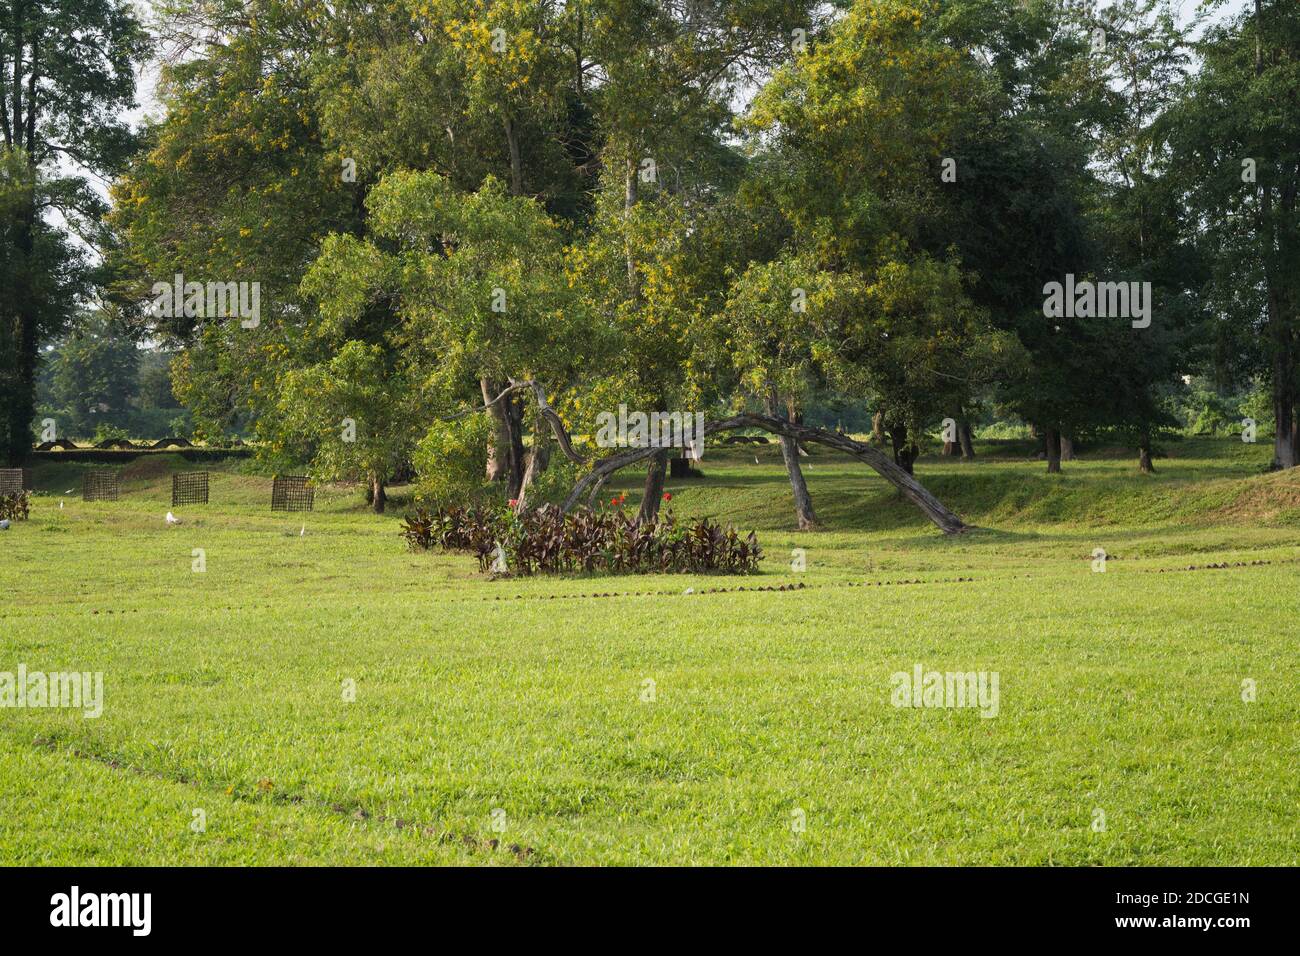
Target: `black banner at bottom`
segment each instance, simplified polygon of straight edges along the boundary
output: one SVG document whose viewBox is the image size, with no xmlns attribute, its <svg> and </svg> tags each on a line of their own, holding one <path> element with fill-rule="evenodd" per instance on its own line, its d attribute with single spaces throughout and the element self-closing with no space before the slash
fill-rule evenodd
<svg viewBox="0 0 1300 956">
<path fill-rule="evenodd" d="M 1181 946 L 1194 938 L 1218 946 L 1293 934 L 1295 871 L 1278 869 L 556 869 L 497 867 L 477 869 L 72 869 L 56 868 L 0 869 L 0 913 L 8 943 L 35 936 L 113 937 L 122 941 L 304 943 L 374 942 L 376 932 L 439 926 L 542 939 L 562 932 L 566 940 L 588 937 L 604 946 L 681 926 L 693 941 L 715 937 L 733 944 L 788 922 L 809 937 L 844 933 L 890 936 L 902 929 L 913 938 L 970 929 L 976 939 L 1040 938 L 1170 940 Z"/>
</svg>

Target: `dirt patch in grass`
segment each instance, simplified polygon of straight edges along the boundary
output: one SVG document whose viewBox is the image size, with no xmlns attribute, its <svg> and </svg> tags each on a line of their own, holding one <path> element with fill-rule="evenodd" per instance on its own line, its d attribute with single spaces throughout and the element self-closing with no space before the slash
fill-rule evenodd
<svg viewBox="0 0 1300 956">
<path fill-rule="evenodd" d="M 128 481 L 151 481 L 163 478 L 171 474 L 174 469 L 169 455 L 166 461 L 160 457 L 140 457 L 123 467 L 121 474 L 122 479 Z"/>
</svg>

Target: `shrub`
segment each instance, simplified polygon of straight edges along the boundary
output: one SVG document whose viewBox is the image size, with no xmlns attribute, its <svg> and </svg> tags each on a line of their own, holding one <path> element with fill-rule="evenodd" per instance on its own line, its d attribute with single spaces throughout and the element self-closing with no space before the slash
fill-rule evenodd
<svg viewBox="0 0 1300 956">
<path fill-rule="evenodd" d="M 130 436 L 126 429 L 108 422 L 99 422 L 96 427 L 91 441 L 96 444 L 108 441 L 127 440 Z"/>
<path fill-rule="evenodd" d="M 24 491 L 19 491 L 10 494 L 0 495 L 0 519 L 17 520 L 26 520 L 29 515 L 30 502 L 28 492 Z"/>
<path fill-rule="evenodd" d="M 193 425 L 188 410 L 179 415 L 174 417 L 169 420 L 166 431 L 169 435 L 187 438 L 188 439 L 192 438 Z"/>
<path fill-rule="evenodd" d="M 568 514 L 549 504 L 518 516 L 510 511 L 481 508 L 451 508 L 419 509 L 407 517 L 402 532 L 412 550 L 426 550 L 436 545 L 446 550 L 466 550 L 476 555 L 481 571 L 490 570 L 498 557 L 498 546 L 510 574 L 589 572 L 606 573 L 696 573 L 709 572 L 754 573 L 762 554 L 753 531 L 743 538 L 733 529 L 705 520 L 680 525 L 671 511 L 657 522 L 640 523 L 622 511 L 594 511 L 584 508 Z"/>
<path fill-rule="evenodd" d="M 421 499 L 437 501 L 472 501 L 483 497 L 488 491 L 485 477 L 488 445 L 491 439 L 492 424 L 485 412 L 450 422 L 435 422 L 418 444 L 412 456 L 415 471 L 419 477 L 418 492 Z"/>
</svg>

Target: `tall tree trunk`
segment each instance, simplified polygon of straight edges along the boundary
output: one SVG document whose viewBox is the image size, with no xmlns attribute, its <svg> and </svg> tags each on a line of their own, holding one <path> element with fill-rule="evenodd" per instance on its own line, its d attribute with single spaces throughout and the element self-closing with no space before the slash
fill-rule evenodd
<svg viewBox="0 0 1300 956">
<path fill-rule="evenodd" d="M 637 185 L 637 168 L 635 159 L 629 154 L 625 174 L 624 221 L 630 220 L 633 208 L 636 203 L 638 194 Z M 637 272 L 630 235 L 630 225 L 629 234 L 625 240 L 626 272 L 630 290 L 635 297 L 638 289 Z"/>
<path fill-rule="evenodd" d="M 31 427 L 36 405 L 36 376 L 39 359 L 39 343 L 37 339 L 38 316 L 31 289 L 30 273 L 33 268 L 36 220 L 34 193 L 29 193 L 23 208 L 17 211 L 14 244 L 16 251 L 12 284 L 5 294 L 12 304 L 13 312 L 5 317 L 6 322 L 12 322 L 14 332 L 10 356 L 0 355 L 7 365 L 0 373 L 9 383 L 4 396 L 5 457 L 9 467 L 20 467 L 30 454 L 32 443 Z"/>
<path fill-rule="evenodd" d="M 817 521 L 806 482 L 799 461 L 799 448 L 795 438 L 785 434 L 778 436 L 784 462 L 792 488 L 798 530 L 811 530 L 816 527 Z M 778 417 L 778 400 L 775 389 L 771 389 L 765 401 L 768 416 Z M 798 424 L 794 410 L 788 407 L 786 416 L 793 424 Z"/>
<path fill-rule="evenodd" d="M 507 498 L 518 499 L 522 491 L 525 471 L 527 463 L 523 435 L 524 406 L 521 400 L 513 394 L 505 400 L 505 409 L 510 446 L 509 472 L 507 478 Z"/>
<path fill-rule="evenodd" d="M 529 493 L 538 475 L 545 471 L 549 464 L 551 441 L 549 430 L 542 421 L 535 431 L 533 445 L 527 457 L 527 464 L 516 499 L 516 512 L 521 512 L 525 510 Z"/>
<path fill-rule="evenodd" d="M 653 455 L 647 470 L 642 499 L 637 518 L 638 523 L 654 522 L 657 518 L 663 494 L 668 454 L 667 449 L 657 449 Z"/>
<path fill-rule="evenodd" d="M 502 389 L 486 378 L 481 378 L 480 382 L 482 395 L 493 425 L 493 433 L 489 440 L 487 452 L 486 479 L 493 482 L 506 480 L 510 469 L 509 457 L 511 444 L 508 414 L 506 410 L 504 398 L 499 401 L 493 402 Z"/>
<path fill-rule="evenodd" d="M 894 460 L 909 476 L 913 474 L 913 464 L 919 452 L 919 448 L 913 443 L 908 440 L 908 430 L 906 425 L 901 424 L 889 425 L 887 430 L 891 440 Z"/>
<path fill-rule="evenodd" d="M 504 121 L 504 126 L 507 142 L 510 166 L 510 183 L 512 195 L 523 196 L 522 165 L 520 147 L 516 128 L 512 117 L 507 115 Z"/>
<path fill-rule="evenodd" d="M 524 457 L 523 434 L 523 409 L 517 398 L 512 395 L 502 402 L 502 423 L 504 427 L 504 434 L 499 433 L 499 438 L 508 441 L 510 454 L 506 466 L 507 498 L 522 503 L 527 468 Z M 508 148 L 510 167 L 510 187 L 512 196 L 522 196 L 524 192 L 521 153 L 517 128 L 512 117 L 508 115 L 503 119 Z"/>
<path fill-rule="evenodd" d="M 487 458 L 487 478 L 491 481 L 505 481 L 507 488 L 507 498 L 516 499 L 521 489 L 526 464 L 522 437 L 523 427 L 523 405 L 514 395 L 507 395 L 494 402 L 504 389 L 483 377 L 480 383 L 485 402 L 493 419 L 494 433 L 489 442 Z"/>
<path fill-rule="evenodd" d="M 1061 473 L 1061 433 L 1055 426 L 1048 426 L 1044 430 L 1047 460 L 1047 469 L 1049 473 Z"/>
<path fill-rule="evenodd" d="M 367 497 L 375 514 L 384 514 L 387 500 L 384 477 L 373 473 L 370 477 L 370 492 Z"/>
<path fill-rule="evenodd" d="M 884 415 L 883 411 L 877 411 L 873 414 L 872 421 L 872 441 L 881 446 L 885 445 L 886 441 L 884 430 Z"/>
<path fill-rule="evenodd" d="M 962 420 L 959 424 L 958 433 L 961 452 L 961 456 L 963 460 L 973 460 L 975 456 L 973 448 L 973 444 L 971 428 L 969 421 Z"/>
<path fill-rule="evenodd" d="M 3 326 L 12 323 L 11 354 L 0 354 L 5 366 L 0 372 L 0 380 L 7 383 L 0 396 L 3 400 L 4 456 L 9 467 L 21 467 L 31 451 L 31 424 L 35 414 L 36 373 L 39 360 L 38 321 L 37 304 L 33 301 L 32 276 L 37 217 L 35 187 L 35 170 L 29 185 L 25 189 L 20 203 L 11 207 L 14 250 L 8 271 L 10 287 L 3 294 L 13 311 L 2 315 Z M 6 146 L 26 149 L 28 163 L 34 159 L 37 102 L 35 85 L 38 77 L 39 37 L 26 38 L 27 11 L 24 3 L 11 4 L 6 55 L 12 55 L 12 102 L 7 110 L 5 136 Z M 24 46 L 30 42 L 27 114 L 24 120 L 22 77 Z"/>
<path fill-rule="evenodd" d="M 1272 383 L 1275 424 L 1274 459 L 1274 469 L 1288 469 L 1297 465 L 1297 450 L 1294 437 L 1295 381 L 1296 362 L 1294 337 L 1280 300 L 1280 281 L 1274 261 L 1279 246 L 1277 225 L 1274 220 L 1274 183 L 1261 176 L 1259 187 L 1260 200 L 1257 216 L 1257 231 L 1263 247 L 1264 280 L 1268 290 L 1267 301 L 1268 330 L 1271 338 L 1273 375 Z M 1255 76 L 1262 76 L 1265 71 L 1263 47 L 1264 26 L 1261 0 L 1254 0 L 1255 29 Z M 1288 198 L 1284 189 L 1281 199 L 1285 212 L 1292 212 L 1294 197 Z"/>
<path fill-rule="evenodd" d="M 1141 472 L 1145 474 L 1153 474 L 1155 471 L 1152 461 L 1151 448 L 1151 440 L 1149 430 L 1144 428 L 1139 437 L 1139 467 Z"/>
<path fill-rule="evenodd" d="M 1290 347 L 1289 341 L 1276 342 L 1273 364 L 1273 399 L 1275 423 L 1274 458 L 1273 465 L 1274 469 L 1287 469 L 1297 466 L 1297 449 L 1295 441 L 1296 424 L 1295 413 L 1296 398 L 1293 391 L 1293 381 L 1295 373 L 1294 362 L 1288 351 Z M 1280 316 L 1275 320 L 1280 324 Z"/>
</svg>

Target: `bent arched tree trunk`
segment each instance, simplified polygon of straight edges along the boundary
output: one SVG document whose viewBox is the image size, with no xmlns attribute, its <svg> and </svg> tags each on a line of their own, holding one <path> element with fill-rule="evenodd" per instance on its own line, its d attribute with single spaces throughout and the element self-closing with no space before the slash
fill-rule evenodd
<svg viewBox="0 0 1300 956">
<path fill-rule="evenodd" d="M 754 427 L 804 443 L 815 443 L 836 449 L 866 464 L 893 485 L 946 534 L 955 534 L 967 530 L 967 526 L 909 474 L 876 448 L 843 435 L 810 426 L 792 423 L 773 417 L 754 414 L 740 414 L 729 418 L 705 423 L 704 435 L 748 427 Z M 577 482 L 562 505 L 564 511 L 572 510 L 594 484 L 602 483 L 614 472 L 650 457 L 660 450 L 653 447 L 628 449 L 598 460 L 590 472 Z M 582 457 L 570 453 L 571 447 L 558 419 L 549 409 L 545 409 L 565 453 L 575 461 L 583 462 Z"/>
<path fill-rule="evenodd" d="M 705 423 L 702 436 L 747 427 L 756 427 L 777 435 L 787 436 L 800 443 L 815 443 L 836 449 L 868 465 L 896 488 L 946 534 L 956 534 L 968 530 L 968 526 L 888 456 L 870 445 L 858 442 L 842 434 L 768 416 L 747 413 Z M 652 456 L 661 450 L 651 446 L 625 450 L 596 461 L 591 471 L 576 483 L 562 505 L 564 511 L 569 511 L 587 494 L 593 494 L 618 470 Z M 540 415 L 549 423 L 565 456 L 578 464 L 589 464 L 573 447 L 563 422 L 547 401 L 544 387 L 534 380 L 512 382 L 511 389 L 532 388 Z"/>
</svg>

